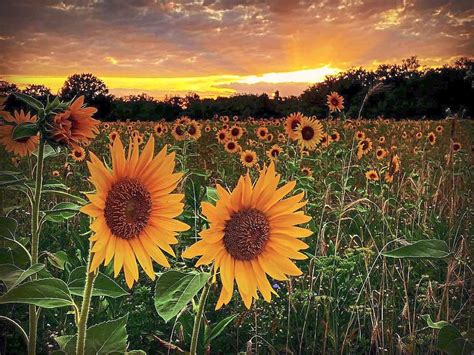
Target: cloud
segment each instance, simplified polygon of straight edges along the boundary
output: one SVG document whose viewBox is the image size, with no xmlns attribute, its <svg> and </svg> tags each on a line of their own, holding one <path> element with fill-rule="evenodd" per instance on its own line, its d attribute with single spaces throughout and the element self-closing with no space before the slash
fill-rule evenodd
<svg viewBox="0 0 474 355">
<path fill-rule="evenodd" d="M 154 0 L 106 0 L 100 1 L 78 0 L 17 0 L 2 3 L 0 11 L 0 75 L 30 76 L 35 75 L 63 77 L 78 72 L 92 72 L 101 77 L 143 77 L 156 78 L 204 77 L 220 75 L 255 76 L 329 66 L 342 69 L 352 66 L 368 66 L 375 62 L 394 61 L 416 54 L 427 63 L 433 63 L 461 56 L 474 54 L 474 43 L 472 39 L 474 12 L 470 1 L 412 0 L 341 0 L 315 2 L 310 0 L 184 0 L 180 1 Z M 241 85 L 233 84 L 236 90 L 244 90 Z"/>
</svg>

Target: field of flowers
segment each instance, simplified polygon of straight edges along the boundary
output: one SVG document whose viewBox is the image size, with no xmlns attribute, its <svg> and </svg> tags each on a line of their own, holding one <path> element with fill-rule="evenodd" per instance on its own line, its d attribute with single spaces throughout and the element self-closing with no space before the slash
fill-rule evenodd
<svg viewBox="0 0 474 355">
<path fill-rule="evenodd" d="M 95 109 L 84 107 L 81 98 L 72 103 L 53 102 L 45 107 L 27 97 L 19 97 L 32 106 L 32 114 L 3 112 L 5 123 L 0 127 L 1 159 L 0 232 L 0 352 L 7 354 L 36 353 L 75 354 L 240 353 L 325 354 L 400 353 L 413 354 L 430 353 L 469 354 L 472 350 L 472 201 L 474 122 L 453 116 L 440 121 L 349 120 L 344 117 L 341 97 L 335 94 L 327 99 L 332 116 L 320 120 L 297 113 L 276 120 L 217 116 L 210 120 L 197 120 L 183 117 L 174 122 L 129 122 L 100 123 L 90 118 Z"/>
</svg>

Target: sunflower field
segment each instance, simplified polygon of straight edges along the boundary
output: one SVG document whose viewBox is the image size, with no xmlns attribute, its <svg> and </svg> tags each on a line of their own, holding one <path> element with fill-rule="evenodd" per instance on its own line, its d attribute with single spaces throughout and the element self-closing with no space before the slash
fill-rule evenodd
<svg viewBox="0 0 474 355">
<path fill-rule="evenodd" d="M 24 94 L 15 94 L 32 110 L 16 112 L 1 111 L 0 140 L 0 353 L 5 354 L 339 354 L 470 354 L 474 351 L 472 325 L 472 273 L 474 122 L 450 114 L 445 120 L 351 120 L 344 116 L 343 98 L 336 93 L 328 94 L 329 117 L 320 119 L 296 112 L 287 117 L 266 119 L 219 116 L 206 120 L 184 117 L 172 122 L 129 121 L 101 123 L 81 97 L 69 102 L 54 101 L 44 104 Z"/>
</svg>

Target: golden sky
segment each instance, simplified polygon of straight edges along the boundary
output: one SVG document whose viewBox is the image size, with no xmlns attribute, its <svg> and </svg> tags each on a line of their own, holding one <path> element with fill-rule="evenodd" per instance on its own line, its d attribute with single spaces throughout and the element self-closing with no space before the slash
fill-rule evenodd
<svg viewBox="0 0 474 355">
<path fill-rule="evenodd" d="M 68 75 L 89 71 L 104 80 L 113 94 L 121 95 L 145 92 L 156 97 L 194 92 L 202 96 L 226 96 L 238 93 L 272 93 L 278 89 L 282 95 L 298 95 L 308 86 L 342 70 L 356 66 L 374 67 L 381 63 L 393 63 L 416 54 L 424 65 L 433 66 L 444 64 L 462 56 L 472 56 L 474 52 L 472 34 L 474 11 L 470 1 L 412 0 L 399 1 L 353 0 L 340 1 L 280 0 L 190 0 L 176 1 L 154 0 L 18 0 L 0 3 L 0 78 L 13 82 L 21 86 L 28 84 L 45 84 L 55 92 L 61 87 Z"/>
</svg>

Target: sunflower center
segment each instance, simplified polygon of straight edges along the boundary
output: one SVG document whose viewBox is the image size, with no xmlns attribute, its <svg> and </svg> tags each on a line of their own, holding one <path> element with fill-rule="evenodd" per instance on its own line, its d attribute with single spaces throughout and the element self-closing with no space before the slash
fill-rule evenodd
<svg viewBox="0 0 474 355">
<path fill-rule="evenodd" d="M 314 130 L 313 128 L 309 126 L 306 126 L 302 128 L 301 133 L 303 139 L 306 140 L 312 140 L 315 134 Z"/>
<path fill-rule="evenodd" d="M 224 245 L 227 251 L 237 260 L 251 260 L 261 254 L 269 237 L 270 229 L 269 223 L 265 215 L 257 209 L 250 208 L 239 211 L 233 214 L 226 224 L 224 232 Z"/>
<path fill-rule="evenodd" d="M 128 178 L 115 183 L 112 187 L 106 199 L 104 213 L 107 225 L 113 234 L 118 237 L 125 239 L 130 239 L 139 235 L 147 225 L 151 213 L 152 205 L 151 195 L 147 189 L 137 180 Z"/>
<path fill-rule="evenodd" d="M 249 154 L 245 156 L 245 160 L 247 163 L 251 163 L 253 160 L 253 156 Z"/>
<path fill-rule="evenodd" d="M 240 132 L 241 131 L 237 128 L 233 128 L 231 131 L 231 134 L 234 136 L 238 136 Z"/>
<path fill-rule="evenodd" d="M 339 102 L 337 98 L 332 98 L 331 102 L 333 106 L 338 106 Z"/>
</svg>

